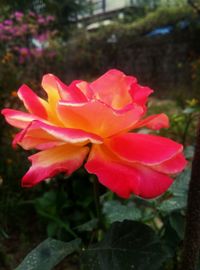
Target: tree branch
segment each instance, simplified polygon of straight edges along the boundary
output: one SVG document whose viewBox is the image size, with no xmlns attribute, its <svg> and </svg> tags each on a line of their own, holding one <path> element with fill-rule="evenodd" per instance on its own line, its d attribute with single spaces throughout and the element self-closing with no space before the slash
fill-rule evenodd
<svg viewBox="0 0 200 270">
<path fill-rule="evenodd" d="M 184 244 L 183 250 L 182 259 L 180 270 L 196 270 L 198 262 L 200 249 L 200 120 L 199 123 L 197 135 L 195 152 L 193 161 L 192 166 L 191 180 L 190 180 L 188 196 L 188 204 L 186 218 L 186 224 Z"/>
<path fill-rule="evenodd" d="M 200 4 L 195 3 L 193 0 L 189 0 L 187 1 L 190 6 L 197 11 L 198 14 L 200 14 Z"/>
</svg>

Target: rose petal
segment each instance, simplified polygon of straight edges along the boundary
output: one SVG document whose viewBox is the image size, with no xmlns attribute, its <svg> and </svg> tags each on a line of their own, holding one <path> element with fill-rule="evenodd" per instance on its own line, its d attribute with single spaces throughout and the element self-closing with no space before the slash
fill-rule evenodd
<svg viewBox="0 0 200 270">
<path fill-rule="evenodd" d="M 62 123 L 60 122 L 56 113 L 56 110 L 58 101 L 62 99 L 61 95 L 62 94 L 60 93 L 65 91 L 64 87 L 68 87 L 62 83 L 57 77 L 51 74 L 46 74 L 48 75 L 44 75 L 42 81 L 42 86 L 43 88 L 46 92 L 48 96 L 48 102 L 46 108 L 46 110 L 48 114 L 48 120 L 54 124 L 61 126 L 62 126 Z"/>
<path fill-rule="evenodd" d="M 102 184 L 111 190 L 119 195 L 120 197 L 127 198 L 130 196 L 131 191 L 136 194 L 140 191 L 138 190 L 139 184 L 135 170 L 128 166 L 125 166 L 116 159 L 105 147 L 93 146 L 87 161 L 85 165 L 86 170 L 90 173 L 95 174 L 100 182 Z M 130 186 L 130 180 L 132 184 L 132 189 Z"/>
<path fill-rule="evenodd" d="M 123 72 L 120 71 L 115 69 L 111 69 L 99 78 L 90 84 L 90 86 L 94 93 L 94 96 L 108 105 L 115 109 L 120 109 L 124 107 L 130 103 L 132 103 L 132 99 L 130 94 L 129 91 L 133 83 L 136 83 L 136 78 L 130 76 L 126 76 Z"/>
<path fill-rule="evenodd" d="M 81 90 L 81 91 L 84 95 L 85 97 L 88 101 L 93 99 L 94 98 L 92 88 L 91 90 L 90 84 L 85 81 L 78 81 L 80 82 L 76 83 L 76 87 Z M 84 100 L 81 101 L 84 102 Z"/>
<path fill-rule="evenodd" d="M 21 145 L 25 149 L 30 149 L 34 148 L 41 149 L 52 147 L 56 145 L 59 145 L 63 143 L 84 144 L 90 143 L 95 143 L 97 144 L 102 143 L 102 139 L 99 136 L 76 129 L 72 129 L 62 128 L 46 124 L 40 121 L 33 121 L 28 127 L 15 137 L 13 143 L 14 147 L 17 144 Z"/>
<path fill-rule="evenodd" d="M 50 149 L 42 151 L 29 157 L 29 159 L 32 163 L 32 165 L 28 172 L 25 175 L 22 180 L 22 186 L 27 187 L 31 187 L 35 185 L 45 179 L 50 178 L 61 172 L 65 172 L 69 175 L 81 166 L 89 150 L 89 147 L 79 147 L 68 144 L 60 146 Z"/>
<path fill-rule="evenodd" d="M 70 102 L 86 102 L 87 100 L 86 96 L 83 93 L 78 86 L 80 85 L 84 85 L 86 82 L 78 80 L 75 80 L 68 86 L 61 84 L 63 85 L 58 84 L 58 88 L 60 92 L 60 94 L 63 100 Z"/>
<path fill-rule="evenodd" d="M 88 172 L 96 175 L 101 183 L 119 195 L 120 197 L 127 198 L 133 193 L 144 198 L 154 198 L 160 195 L 166 191 L 172 183 L 174 181 L 166 175 L 153 170 L 150 168 L 136 164 L 131 164 L 117 158 L 103 146 L 93 146 L 87 162 L 85 166 Z"/>
<path fill-rule="evenodd" d="M 34 115 L 27 113 L 11 109 L 3 109 L 1 112 L 4 116 L 7 122 L 11 125 L 18 128 L 26 128 L 29 124 L 32 121 L 37 119 L 43 120 L 41 119 L 35 115 Z"/>
<path fill-rule="evenodd" d="M 168 174 L 175 174 L 180 172 L 186 167 L 187 163 L 186 159 L 185 158 L 182 153 L 180 153 L 178 154 L 172 158 L 158 165 L 154 166 L 152 166 L 153 169 L 160 172 Z"/>
<path fill-rule="evenodd" d="M 45 108 L 46 102 L 47 101 L 43 100 L 34 93 L 28 86 L 24 84 L 19 89 L 17 93 L 19 98 L 23 101 L 25 108 L 32 114 L 42 118 L 47 119 L 47 113 Z"/>
<path fill-rule="evenodd" d="M 58 81 L 60 81 L 59 79 L 52 74 L 47 74 L 43 76 L 42 81 L 42 86 L 43 88 L 46 92 L 48 96 L 48 102 L 51 108 L 54 109 L 55 109 L 57 103 L 61 98 L 58 89 Z"/>
<path fill-rule="evenodd" d="M 146 134 L 131 133 L 121 134 L 123 135 L 116 136 L 110 139 L 106 142 L 107 147 L 114 153 L 121 158 L 126 160 L 130 162 L 138 162 L 145 165 L 157 165 L 172 158 L 182 151 L 183 147 L 182 145 L 164 137 Z"/>
<path fill-rule="evenodd" d="M 148 128 L 155 130 L 158 130 L 162 128 L 168 128 L 169 126 L 169 120 L 167 116 L 163 113 L 159 114 L 150 116 L 140 121 L 139 121 L 135 124 L 133 128 L 135 129 L 138 128 L 145 126 Z"/>
<path fill-rule="evenodd" d="M 42 130 L 36 129 L 37 130 L 32 130 L 32 132 L 26 132 L 23 130 L 15 135 L 14 139 L 12 143 L 13 147 L 15 148 L 17 144 L 24 148 L 26 150 L 34 149 L 43 150 L 55 147 L 66 143 L 64 142 L 59 140 Z"/>
<path fill-rule="evenodd" d="M 132 96 L 133 101 L 139 105 L 140 105 L 145 108 L 145 105 L 147 101 L 148 97 L 152 92 L 153 94 L 153 90 L 151 88 L 144 86 L 138 85 L 140 84 L 135 83 L 134 85 L 133 83 L 130 91 L 130 95 Z"/>
<path fill-rule="evenodd" d="M 159 196 L 166 192 L 168 188 L 172 185 L 173 181 L 173 179 L 167 175 L 156 171 L 151 169 L 150 167 L 143 166 L 140 166 L 136 167 L 140 184 L 139 185 L 139 191 L 138 196 L 139 196 L 146 199 L 151 199 Z"/>
<path fill-rule="evenodd" d="M 129 110 L 123 112 L 119 112 L 114 110 L 105 104 L 96 100 L 86 103 L 73 103 L 59 102 L 58 108 L 57 108 L 60 119 L 65 127 L 79 129 L 99 135 L 103 137 L 108 137 L 127 129 L 139 120 L 143 112 L 142 108 L 136 106 Z"/>
<path fill-rule="evenodd" d="M 76 80 L 74 81 L 68 86 L 65 84 L 57 77 L 52 74 L 48 74 L 43 76 L 42 85 L 45 90 L 47 93 L 49 98 L 49 102 L 55 106 L 54 102 L 60 100 L 64 100 L 70 102 L 86 102 L 87 98 L 81 88 L 85 88 L 85 84 L 88 84 L 85 82 L 80 80 Z"/>
</svg>

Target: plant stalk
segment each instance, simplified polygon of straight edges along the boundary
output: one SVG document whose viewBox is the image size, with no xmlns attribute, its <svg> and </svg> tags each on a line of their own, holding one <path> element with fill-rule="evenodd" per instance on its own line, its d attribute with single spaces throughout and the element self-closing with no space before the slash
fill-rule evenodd
<svg viewBox="0 0 200 270">
<path fill-rule="evenodd" d="M 95 203 L 97 218 L 98 218 L 98 222 L 100 225 L 101 221 L 101 209 L 100 202 L 99 187 L 99 183 L 96 177 L 97 176 L 93 176 L 92 181 L 93 179 L 93 190 Z"/>
</svg>

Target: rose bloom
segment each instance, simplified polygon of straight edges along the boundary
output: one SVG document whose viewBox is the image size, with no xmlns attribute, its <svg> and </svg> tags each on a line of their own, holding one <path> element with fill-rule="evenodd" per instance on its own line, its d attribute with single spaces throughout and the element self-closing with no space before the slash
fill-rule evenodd
<svg viewBox="0 0 200 270">
<path fill-rule="evenodd" d="M 34 149 L 41 150 L 28 158 L 33 164 L 22 179 L 22 186 L 31 187 L 44 180 L 52 177 L 60 172 L 64 172 L 69 175 L 79 168 L 84 163 L 85 169 L 98 177 L 99 182 L 123 198 L 128 198 L 131 193 L 144 198 L 153 198 L 165 192 L 174 181 L 171 176 L 183 170 L 186 165 L 186 161 L 182 153 L 183 149 L 182 145 L 170 139 L 154 135 L 138 133 L 139 128 L 144 127 L 155 130 L 169 127 L 168 117 L 162 113 L 144 118 L 146 111 L 146 102 L 149 95 L 153 92 L 150 88 L 139 85 L 135 77 L 129 76 L 118 70 L 110 70 L 92 83 L 84 81 L 73 81 L 68 87 L 55 76 L 48 74 L 43 77 L 42 86 L 48 96 L 47 101 L 39 97 L 26 85 L 22 85 L 18 91 L 18 95 L 28 112 L 24 112 L 6 108 L 2 112 L 8 123 L 22 130 L 14 137 L 13 146 L 17 144 L 27 150 Z"/>
</svg>

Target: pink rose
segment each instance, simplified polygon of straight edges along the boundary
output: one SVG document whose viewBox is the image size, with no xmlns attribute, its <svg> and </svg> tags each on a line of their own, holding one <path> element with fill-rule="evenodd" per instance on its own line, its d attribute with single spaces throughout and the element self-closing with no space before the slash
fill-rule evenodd
<svg viewBox="0 0 200 270">
<path fill-rule="evenodd" d="M 139 85 L 135 77 L 129 76 L 118 70 L 110 70 L 101 77 L 90 83 L 83 81 L 74 81 L 68 86 L 63 83 L 56 77 L 50 74 L 43 76 L 42 85 L 48 96 L 47 101 L 37 96 L 28 86 L 24 85 L 19 89 L 18 94 L 28 112 L 22 112 L 6 108 L 2 112 L 9 124 L 22 129 L 14 138 L 13 145 L 18 144 L 27 150 L 35 148 L 40 151 L 29 157 L 32 165 L 21 181 L 23 186 L 30 187 L 61 172 L 70 174 L 76 170 L 85 162 L 85 168 L 90 173 L 96 174 L 101 183 L 123 198 L 127 198 L 133 193 L 144 198 L 153 198 L 165 192 L 173 182 L 171 175 L 181 172 L 186 165 L 186 161 L 182 153 L 183 149 L 182 145 L 164 137 L 153 135 L 136 133 L 141 126 L 156 130 L 169 126 L 167 115 L 162 113 L 144 118 L 147 98 L 153 92 L 150 88 Z"/>
</svg>

